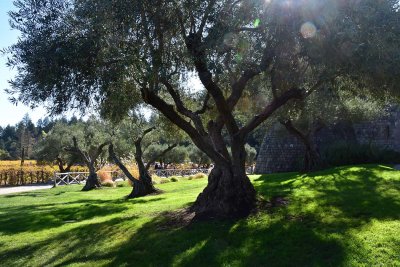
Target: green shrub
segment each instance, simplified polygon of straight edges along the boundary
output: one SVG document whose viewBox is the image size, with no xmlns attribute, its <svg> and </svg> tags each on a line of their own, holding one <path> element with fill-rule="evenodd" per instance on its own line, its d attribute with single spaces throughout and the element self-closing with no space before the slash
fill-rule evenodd
<svg viewBox="0 0 400 267">
<path fill-rule="evenodd" d="M 170 180 L 172 182 L 177 182 L 180 180 L 176 177 L 171 177 Z"/>
<path fill-rule="evenodd" d="M 161 184 L 163 184 L 171 182 L 170 179 L 166 178 L 161 178 L 160 183 Z"/>
<path fill-rule="evenodd" d="M 321 155 L 324 161 L 331 166 L 335 166 L 355 164 L 379 163 L 386 164 L 392 164 L 400 162 L 400 153 L 386 148 L 382 148 L 375 145 L 365 144 L 350 144 L 343 142 L 339 142 L 328 147 L 322 151 Z"/>
</svg>

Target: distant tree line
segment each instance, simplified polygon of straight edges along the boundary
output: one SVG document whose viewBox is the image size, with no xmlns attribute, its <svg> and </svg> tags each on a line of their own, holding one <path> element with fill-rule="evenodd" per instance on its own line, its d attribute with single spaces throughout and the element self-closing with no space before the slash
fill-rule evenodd
<svg viewBox="0 0 400 267">
<path fill-rule="evenodd" d="M 35 152 L 35 147 L 41 139 L 47 133 L 58 123 L 63 123 L 69 125 L 75 124 L 79 121 L 77 117 L 74 116 L 68 119 L 64 117 L 58 119 L 54 119 L 47 117 L 38 120 L 36 124 L 32 122 L 32 121 L 28 114 L 25 114 L 21 121 L 14 125 L 8 125 L 3 128 L 0 125 L 0 160 L 13 160 L 36 159 Z"/>
</svg>

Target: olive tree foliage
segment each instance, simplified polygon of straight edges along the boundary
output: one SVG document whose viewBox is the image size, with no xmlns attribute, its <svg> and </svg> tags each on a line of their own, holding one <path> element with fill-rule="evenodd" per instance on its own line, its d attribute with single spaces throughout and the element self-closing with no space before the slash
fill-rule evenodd
<svg viewBox="0 0 400 267">
<path fill-rule="evenodd" d="M 345 78 L 355 84 L 354 92 L 372 91 L 378 97 L 389 93 L 398 95 L 395 86 L 400 76 L 400 70 L 396 68 L 399 58 L 399 30 L 397 0 L 369 0 L 353 1 L 331 0 L 258 0 L 252 1 L 230 0 L 154 0 L 150 1 L 114 0 L 16 0 L 17 11 L 11 13 L 12 27 L 22 31 L 21 39 L 8 50 L 11 55 L 9 64 L 17 68 L 18 74 L 11 84 L 9 93 L 14 95 L 16 100 L 35 105 L 46 101 L 51 110 L 57 113 L 72 107 L 82 107 L 99 103 L 104 112 L 119 115 L 126 113 L 139 103 L 143 102 L 155 108 L 173 123 L 187 133 L 197 147 L 210 157 L 215 164 L 206 187 L 191 208 L 197 217 L 234 217 L 247 215 L 255 205 L 256 193 L 245 172 L 245 145 L 247 136 L 280 108 L 308 96 L 327 82 Z M 268 92 L 255 99 L 253 111 L 244 122 L 239 122 L 235 111 L 242 97 L 255 89 L 260 92 Z M 190 82 L 182 82 L 192 72 L 199 80 L 203 89 L 201 94 L 192 94 Z M 223 131 L 228 135 L 227 139 L 222 138 Z M 228 145 L 233 153 L 228 153 Z"/>
<path fill-rule="evenodd" d="M 164 157 L 164 161 L 167 163 L 173 163 L 180 164 L 185 163 L 188 159 L 189 157 L 187 148 L 184 146 L 180 145 L 175 148 L 174 149 L 171 153 L 169 153 Z"/>
<path fill-rule="evenodd" d="M 188 155 L 191 162 L 200 165 L 210 165 L 212 162 L 210 158 L 205 153 L 195 146 L 194 145 L 190 145 L 189 147 L 188 145 Z"/>
<path fill-rule="evenodd" d="M 69 125 L 62 122 L 57 122 L 51 130 L 50 132 L 44 134 L 43 136 L 35 146 L 34 151 L 35 157 L 40 163 L 51 164 L 51 165 L 55 164 L 58 166 L 60 173 L 70 172 L 72 166 L 77 163 L 84 162 L 77 155 L 66 151 L 65 148 L 70 145 L 72 140 L 71 138 L 76 132 L 82 130 L 78 128 L 83 126 L 82 124 L 78 125 Z"/>
</svg>

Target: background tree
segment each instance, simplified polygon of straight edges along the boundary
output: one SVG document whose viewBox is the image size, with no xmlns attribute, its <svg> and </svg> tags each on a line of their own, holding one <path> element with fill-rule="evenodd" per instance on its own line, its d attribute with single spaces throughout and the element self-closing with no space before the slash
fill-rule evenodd
<svg viewBox="0 0 400 267">
<path fill-rule="evenodd" d="M 115 107 L 120 114 L 125 114 L 142 100 L 157 110 L 189 135 L 195 145 L 210 157 L 215 164 L 208 181 L 208 185 L 199 196 L 191 209 L 199 217 L 234 217 L 247 215 L 254 206 L 256 198 L 255 191 L 245 172 L 245 145 L 248 135 L 281 107 L 308 96 L 329 81 L 345 78 L 356 84 L 356 91 L 376 91 L 376 97 L 391 93 L 398 97 L 397 87 L 399 76 L 398 62 L 400 29 L 396 0 L 343 1 L 339 0 L 303 1 L 258 0 L 254 1 L 210 0 L 203 1 L 181 0 L 131 1 L 88 0 L 76 2 L 54 0 L 50 6 L 47 1 L 19 0 L 15 2 L 18 10 L 10 13 L 13 27 L 21 31 L 22 36 L 17 43 L 8 50 L 11 54 L 9 64 L 17 67 L 18 75 L 11 83 L 9 93 L 17 95 L 15 100 L 33 105 L 47 101 L 51 110 L 56 113 L 78 106 L 84 109 L 89 105 L 99 103 L 111 110 Z M 239 101 L 245 93 L 254 89 L 254 85 L 261 86 L 260 91 L 266 91 L 268 98 L 260 97 L 252 115 L 242 124 L 235 113 Z M 193 94 L 189 82 L 183 82 L 190 72 L 197 76 L 203 88 L 203 94 Z M 223 132 L 228 136 L 228 140 L 223 139 Z"/>
<path fill-rule="evenodd" d="M 10 155 L 9 154 L 6 150 L 0 149 L 0 160 L 6 160 L 10 159 Z"/>
<path fill-rule="evenodd" d="M 353 124 L 367 120 L 372 120 L 380 116 L 384 116 L 386 103 L 383 99 L 379 101 L 368 95 L 357 96 L 353 94 L 349 95 L 348 91 L 341 88 L 334 90 L 328 85 L 313 93 L 307 98 L 293 106 L 282 110 L 276 114 L 277 118 L 290 134 L 294 135 L 305 146 L 305 151 L 303 169 L 305 171 L 310 171 L 322 168 L 327 164 L 321 156 L 315 139 L 318 132 L 325 128 L 334 127 L 342 131 L 342 137 L 343 141 L 355 142 L 355 136 Z M 341 86 L 351 86 L 351 83 L 345 83 Z"/>
<path fill-rule="evenodd" d="M 108 156 L 105 147 L 110 143 L 110 139 L 105 129 L 106 125 L 102 122 L 92 117 L 86 122 L 81 122 L 74 125 L 73 128 L 74 133 L 70 145 L 64 148 L 67 151 L 79 157 L 85 164 L 89 170 L 89 175 L 85 185 L 81 191 L 86 191 L 101 187 L 98 177 L 97 172 L 99 170 L 104 166 L 107 161 Z"/>
<path fill-rule="evenodd" d="M 185 162 L 188 158 L 188 152 L 187 147 L 181 145 L 176 147 L 175 146 L 174 150 L 169 153 L 165 155 L 164 159 L 165 163 L 170 164 L 180 164 L 185 163 Z"/>
<path fill-rule="evenodd" d="M 8 159 L 16 159 L 18 158 L 17 151 L 17 135 L 15 129 L 15 127 L 8 125 L 3 130 L 1 136 L 1 138 L 4 150 L 10 155 L 10 158 Z"/>
<path fill-rule="evenodd" d="M 171 143 L 155 153 L 144 162 L 144 151 L 148 146 L 162 135 L 167 136 L 168 134 L 162 130 L 163 123 L 157 118 L 154 117 L 147 120 L 141 110 L 137 110 L 131 112 L 129 117 L 119 123 L 115 131 L 114 139 L 117 139 L 118 147 L 122 147 L 129 148 L 129 144 L 132 149 L 125 150 L 125 153 L 132 151 L 133 148 L 134 157 L 138 167 L 139 173 L 138 180 L 133 176 L 115 153 L 113 144 L 109 144 L 109 153 L 110 157 L 133 183 L 133 189 L 128 198 L 132 198 L 139 197 L 158 192 L 158 190 L 154 187 L 149 170 L 151 165 L 158 159 L 164 156 L 176 147 L 176 143 L 171 142 Z M 124 144 L 120 144 L 123 139 Z"/>
<path fill-rule="evenodd" d="M 188 154 L 190 161 L 199 165 L 205 165 L 209 166 L 212 162 L 210 158 L 202 151 L 195 146 L 194 145 L 190 145 L 189 147 L 188 145 Z"/>
<path fill-rule="evenodd" d="M 72 166 L 81 160 L 76 154 L 72 154 L 64 149 L 71 144 L 71 138 L 76 133 L 78 126 L 74 127 L 70 125 L 60 122 L 58 122 L 51 130 L 49 133 L 45 134 L 35 147 L 35 157 L 38 162 L 46 163 L 51 165 L 55 164 L 58 166 L 60 173 L 70 172 Z M 83 127 L 82 123 L 80 126 Z"/>
</svg>

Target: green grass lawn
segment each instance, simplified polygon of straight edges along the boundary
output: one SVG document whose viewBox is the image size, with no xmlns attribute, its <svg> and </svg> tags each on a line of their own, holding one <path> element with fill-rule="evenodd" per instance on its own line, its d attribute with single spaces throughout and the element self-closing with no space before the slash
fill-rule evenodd
<svg viewBox="0 0 400 267">
<path fill-rule="evenodd" d="M 234 222 L 228 221 L 202 222 L 183 227 L 167 223 L 163 212 L 176 210 L 187 206 L 194 201 L 206 184 L 206 179 L 188 180 L 158 185 L 166 193 L 133 200 L 124 200 L 124 196 L 130 192 L 130 188 L 110 188 L 88 192 L 80 192 L 80 186 L 59 187 L 55 189 L 0 196 L 0 266 L 7 266 L 159 266 L 400 266 L 400 172 L 381 165 L 366 165 L 355 167 L 343 167 L 306 175 L 293 173 L 259 176 L 251 176 L 258 193 L 267 200 L 275 196 L 284 197 L 289 203 L 277 207 L 269 208 L 246 219 Z"/>
</svg>

